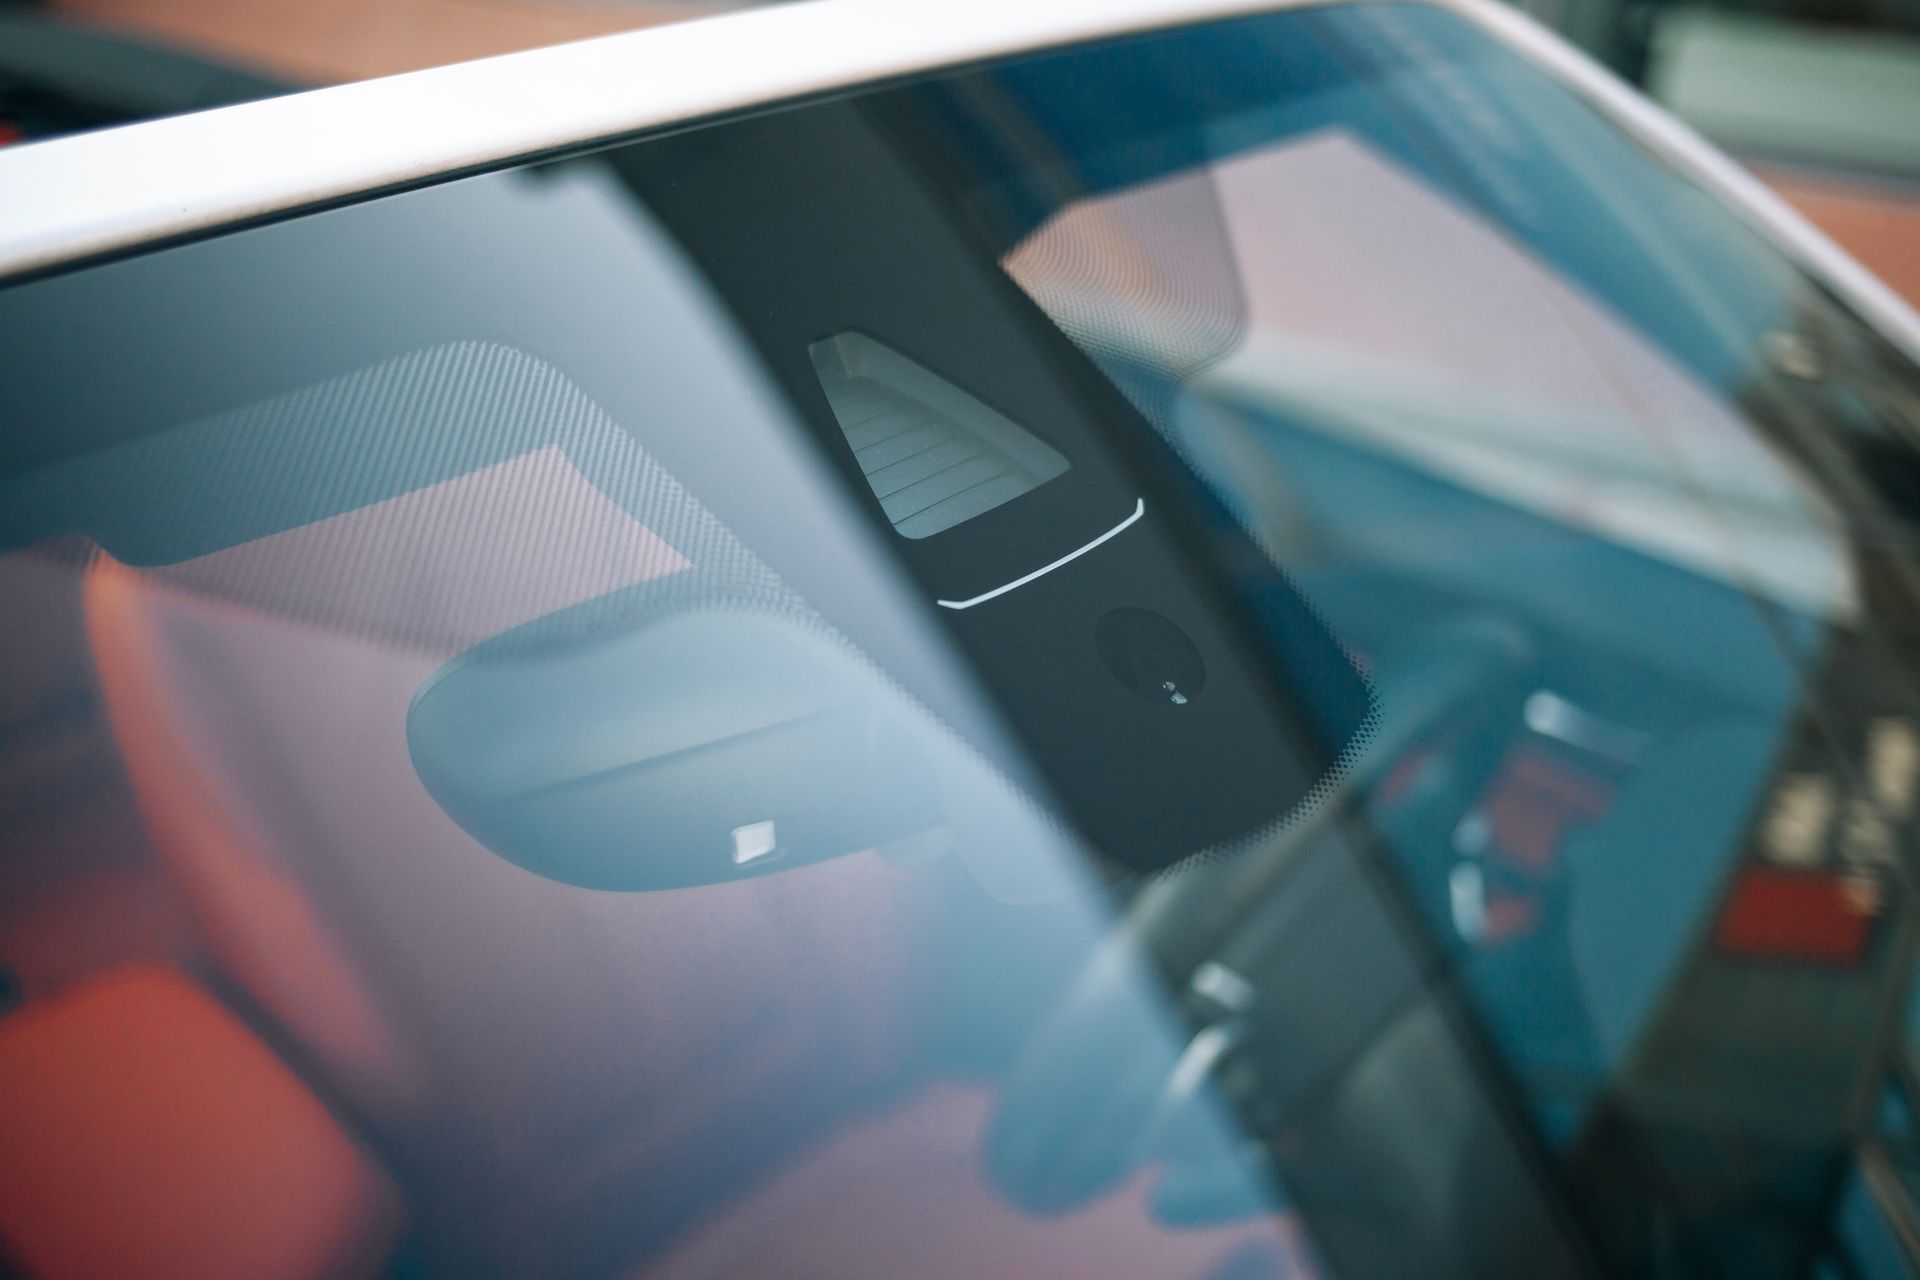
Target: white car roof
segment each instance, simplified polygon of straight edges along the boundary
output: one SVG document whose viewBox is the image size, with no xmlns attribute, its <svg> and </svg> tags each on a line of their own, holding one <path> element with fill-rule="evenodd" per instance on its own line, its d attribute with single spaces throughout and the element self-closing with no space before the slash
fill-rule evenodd
<svg viewBox="0 0 1920 1280">
<path fill-rule="evenodd" d="M 0 150 L 0 276 L 367 192 L 609 138 L 930 69 L 1096 37 L 1282 7 L 1273 0 L 971 0 L 946 5 L 919 0 L 815 0 L 712 17 L 327 88 Z"/>
<path fill-rule="evenodd" d="M 593 39 L 0 149 L 0 280 L 162 241 L 643 131 L 931 70 L 1104 37 L 1312 4 L 1372 2 L 1364 0 L 811 0 Z M 1920 320 L 1885 287 L 1737 166 L 1561 40 L 1496 0 L 1423 0 L 1460 12 L 1515 46 L 1678 165 L 1717 189 L 1796 257 L 1871 314 L 1920 356 Z"/>
</svg>

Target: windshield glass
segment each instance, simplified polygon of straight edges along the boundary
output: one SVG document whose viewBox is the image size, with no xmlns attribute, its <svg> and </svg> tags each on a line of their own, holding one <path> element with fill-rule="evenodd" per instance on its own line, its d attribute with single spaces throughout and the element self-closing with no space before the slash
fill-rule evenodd
<svg viewBox="0 0 1920 1280">
<path fill-rule="evenodd" d="M 1920 380 L 1913 358 L 1705 190 L 1468 19 L 1416 3 L 1308 8 L 1053 52 L 437 185 L 14 286 L 0 294 L 0 612 L 0 1257 L 22 1269 L 258 1275 L 1436 1277 L 1897 1275 L 1917 1256 L 1909 1021 L 1920 695 L 1915 676 Z"/>
</svg>

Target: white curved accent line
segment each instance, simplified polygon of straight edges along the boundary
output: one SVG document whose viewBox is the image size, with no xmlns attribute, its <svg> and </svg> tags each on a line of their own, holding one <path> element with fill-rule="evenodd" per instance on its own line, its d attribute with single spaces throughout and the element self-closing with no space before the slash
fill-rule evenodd
<svg viewBox="0 0 1920 1280">
<path fill-rule="evenodd" d="M 960 610 L 973 607 L 1019 588 L 1055 570 L 1107 542 L 1141 519 L 1144 514 L 1144 497 L 1137 499 L 1134 512 L 1115 526 L 1077 549 L 1023 576 L 994 589 L 962 601 L 936 600 L 937 604 L 947 609 Z"/>
</svg>

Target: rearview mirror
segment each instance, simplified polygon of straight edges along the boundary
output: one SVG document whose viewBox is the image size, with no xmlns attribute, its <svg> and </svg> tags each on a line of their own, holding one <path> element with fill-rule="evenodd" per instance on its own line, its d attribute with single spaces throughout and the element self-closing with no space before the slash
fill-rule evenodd
<svg viewBox="0 0 1920 1280">
<path fill-rule="evenodd" d="M 670 614 L 613 635 L 533 643 L 523 628 L 482 644 L 445 665 L 417 693 L 408 718 L 408 747 L 428 793 L 472 836 L 505 859 L 550 879 L 597 890 L 653 890 L 730 881 L 887 844 L 943 825 L 939 785 L 930 767 L 927 733 L 904 698 L 848 647 L 797 621 L 744 608 L 717 607 Z"/>
</svg>

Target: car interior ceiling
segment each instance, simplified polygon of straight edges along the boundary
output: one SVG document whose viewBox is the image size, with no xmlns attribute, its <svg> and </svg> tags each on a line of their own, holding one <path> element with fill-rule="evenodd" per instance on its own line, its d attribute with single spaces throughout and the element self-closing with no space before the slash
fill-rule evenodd
<svg viewBox="0 0 1920 1280">
<path fill-rule="evenodd" d="M 81 1066 L 82 1101 L 0 1134 L 37 1159 L 126 1151 L 115 1192 L 170 1222 L 105 1232 L 0 1178 L 0 1262 L 29 1275 L 111 1270 L 155 1230 L 200 1274 L 934 1274 L 913 1235 L 950 1222 L 952 1275 L 1053 1263 L 1066 1274 L 1280 1275 L 1317 1249 L 1340 1275 L 1393 1275 L 1417 1246 L 1440 1275 L 1574 1275 L 1582 1232 L 1548 1168 L 1565 1157 L 1603 1191 L 1623 1176 L 1607 1094 L 1684 968 L 1778 759 L 1804 759 L 1799 691 L 1875 654 L 1834 651 L 1829 615 L 1543 512 L 1368 439 L 1309 400 L 1260 401 L 1221 372 L 1248 299 L 1202 296 L 1172 340 L 1095 341 L 1019 255 L 1072 207 L 1313 138 L 1340 101 L 1365 143 L 1507 227 L 1506 192 L 1460 180 L 1434 139 L 1350 83 L 1355 48 L 1330 17 L 1304 42 L 1192 37 L 1216 55 L 1203 114 L 1234 122 L 1200 144 L 1189 101 L 1051 94 L 1045 62 L 721 125 L 38 281 L 0 298 L 0 328 L 25 335 L 20 402 L 73 427 L 69 445 L 5 441 L 0 712 L 0 955 L 14 1007 L 0 1016 L 0 1093 L 22 1098 Z M 1174 1174 L 1138 1177 L 1169 1062 L 1103 1069 L 1165 1031 L 1134 967 L 1103 976 L 1082 961 L 1117 932 L 1174 976 L 1323 974 L 1343 992 L 1262 979 L 1257 1079 L 1231 1100 L 1282 1115 L 1300 1140 L 1278 1169 L 1223 1159 L 1213 1138 L 1152 1152 Z M 993 442 L 1045 435 L 1029 486 L 921 539 L 902 538 L 861 460 L 837 375 L 857 366 Z M 1671 282 L 1542 231 L 1541 256 L 1707 376 L 1729 360 Z M 239 1161 L 181 1175 L 165 1117 L 183 1107 L 218 1134 L 252 1110 L 281 1118 Z M 1139 506 L 1126 560 L 1092 557 L 984 609 L 907 605 L 977 599 L 1057 547 L 1098 539 Z M 1769 1195 L 1829 1156 L 1840 1119 L 1746 1176 Z M 98 345 L 143 353 L 106 387 L 54 339 L 84 315 Z M 1744 1182 L 1693 1247 L 1713 1260 L 1759 1197 Z M 1069 642 L 1142 602 L 1156 622 L 1112 622 L 1114 660 Z M 781 814 L 781 854 L 727 814 L 742 804 Z M 1138 78 L 1148 45 L 1120 43 L 1087 75 Z M 1286 521 L 1220 483 L 1223 467 L 1283 495 Z M 235 1195 L 298 1185 L 235 1230 Z M 1135 728 L 1190 693 L 1197 715 L 1151 735 Z M 1314 1245 L 1250 1224 L 1298 1208 Z M 1179 1014 L 1206 1024 L 1220 998 L 1179 987 Z M 1409 1129 L 1434 1139 L 1425 1164 L 1383 1148 Z M 640 290 L 672 312 L 637 325 L 621 309 Z M 1819 1233 L 1825 1184 L 1787 1204 Z M 138 1053 L 154 1081 L 129 1091 L 119 1064 Z M 1181 861 L 1261 839 L 1277 853 Z M 1378 1239 L 1385 1203 L 1402 1211 L 1405 1239 Z M 421 305 L 365 310 L 396 283 Z M 1585 200 L 1566 177 L 1533 200 Z M 1820 1105 L 1858 1082 L 1819 1077 Z M 1281 71 L 1298 99 L 1266 110 Z"/>
</svg>

